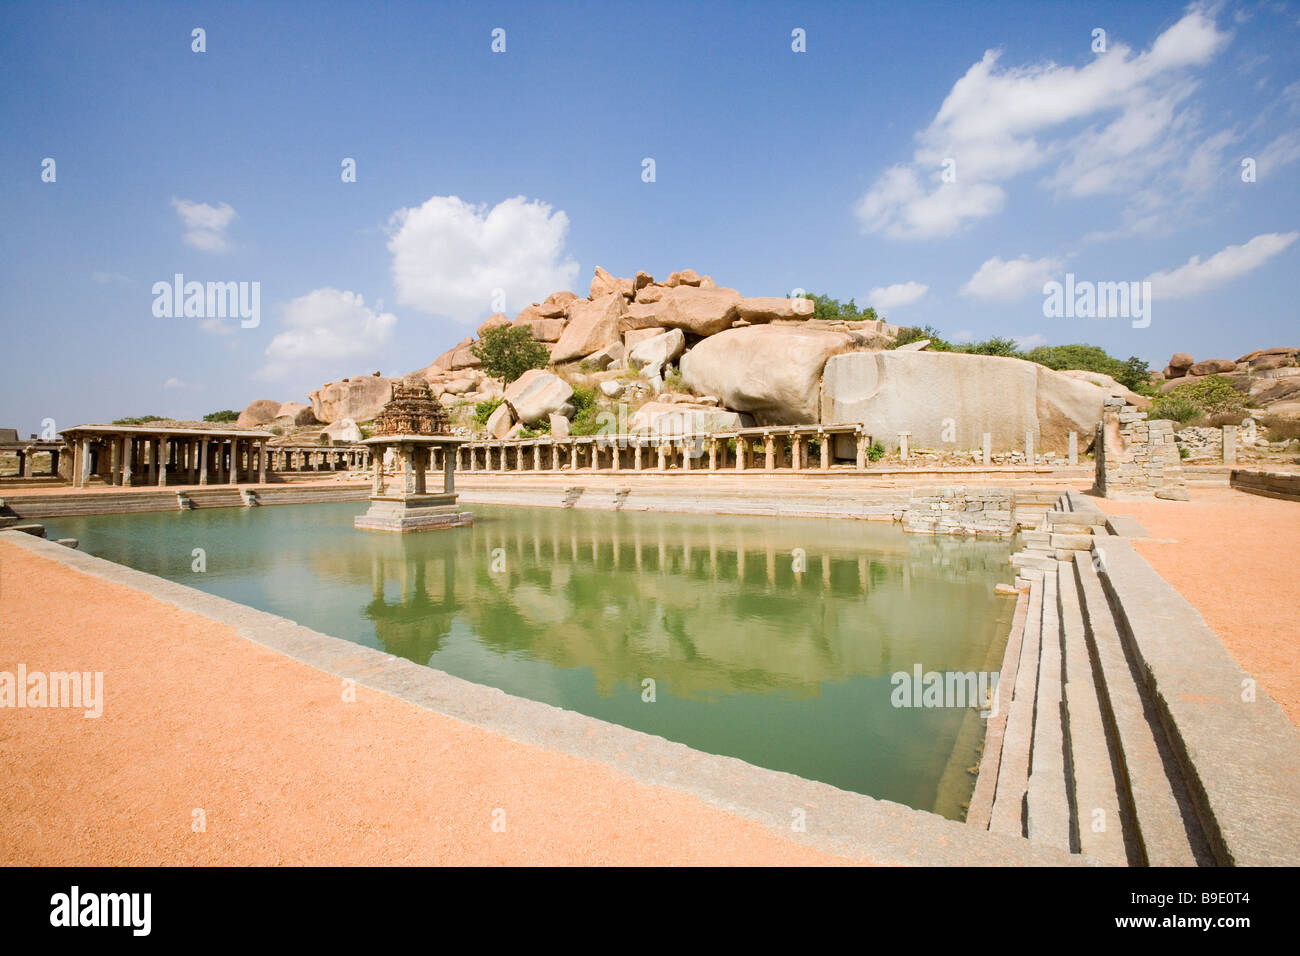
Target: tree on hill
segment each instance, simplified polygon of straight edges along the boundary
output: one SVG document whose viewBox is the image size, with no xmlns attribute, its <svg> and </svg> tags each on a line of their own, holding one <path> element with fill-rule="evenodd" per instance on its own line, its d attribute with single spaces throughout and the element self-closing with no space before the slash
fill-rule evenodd
<svg viewBox="0 0 1300 956">
<path fill-rule="evenodd" d="M 203 417 L 203 421 L 215 423 L 224 423 L 235 422 L 238 418 L 240 412 L 228 409 L 209 413 Z"/>
<path fill-rule="evenodd" d="M 879 320 L 879 316 L 873 306 L 860 311 L 852 298 L 846 303 L 841 303 L 836 299 L 822 295 L 805 293 L 801 296 L 814 302 L 814 309 L 813 318 L 820 319 L 845 320 Z"/>
<path fill-rule="evenodd" d="M 545 346 L 534 337 L 529 326 L 502 325 L 486 330 L 479 341 L 470 346 L 473 355 L 480 359 L 482 372 L 491 377 L 500 379 L 506 384 L 512 382 L 529 370 L 546 366 L 549 360 L 549 353 Z"/>
<path fill-rule="evenodd" d="M 1032 349 L 1022 356 L 1026 359 L 1056 370 L 1084 370 L 1107 374 L 1129 389 L 1144 394 L 1152 394 L 1148 364 L 1133 355 L 1123 361 L 1111 356 L 1099 347 L 1083 344 L 1043 346 Z"/>
</svg>

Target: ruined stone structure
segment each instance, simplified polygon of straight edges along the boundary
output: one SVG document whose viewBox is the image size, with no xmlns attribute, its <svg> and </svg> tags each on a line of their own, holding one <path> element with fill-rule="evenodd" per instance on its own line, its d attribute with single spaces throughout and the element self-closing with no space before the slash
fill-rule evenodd
<svg viewBox="0 0 1300 956">
<path fill-rule="evenodd" d="M 1189 500 L 1174 433 L 1174 423 L 1168 420 L 1148 421 L 1146 413 L 1124 404 L 1121 399 L 1107 399 L 1095 442 L 1095 475 L 1094 492 L 1104 497 L 1153 497 L 1177 500 Z"/>
<path fill-rule="evenodd" d="M 457 510 L 454 483 L 457 447 L 465 440 L 449 436 L 447 415 L 427 385 L 398 383 L 393 386 L 391 399 L 375 419 L 375 435 L 363 442 L 372 452 L 374 468 L 369 511 L 353 520 L 358 529 L 400 532 L 432 530 L 472 524 L 472 513 Z M 432 467 L 440 467 L 443 473 L 443 491 L 430 493 L 426 487 L 426 473 Z M 395 474 L 397 489 L 389 489 L 389 476 L 386 472 L 386 454 L 391 448 L 401 470 Z"/>
<path fill-rule="evenodd" d="M 268 462 L 267 442 L 275 436 L 266 431 L 215 426 L 160 424 L 133 426 L 92 424 L 76 426 L 61 433 L 63 439 L 74 452 L 71 478 L 73 486 L 86 487 L 93 475 L 111 485 L 126 486 L 181 484 L 238 483 L 265 483 Z"/>
</svg>

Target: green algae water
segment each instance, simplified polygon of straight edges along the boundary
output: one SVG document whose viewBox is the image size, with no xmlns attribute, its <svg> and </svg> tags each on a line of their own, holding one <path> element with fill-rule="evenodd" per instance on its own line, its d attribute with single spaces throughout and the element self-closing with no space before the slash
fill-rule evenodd
<svg viewBox="0 0 1300 956">
<path fill-rule="evenodd" d="M 924 671 L 990 672 L 998 670 L 1015 602 L 992 594 L 995 583 L 1012 581 L 1008 543 L 906 535 L 894 526 L 875 522 L 607 512 L 473 505 L 474 527 L 398 536 L 353 529 L 364 502 L 47 519 L 50 537 L 75 537 L 88 553 L 291 619 L 308 627 L 494 687 L 716 753 L 961 820 L 973 786 L 985 724 L 972 706 L 895 707 L 891 675 Z M 204 549 L 206 571 L 193 571 L 195 548 Z"/>
</svg>

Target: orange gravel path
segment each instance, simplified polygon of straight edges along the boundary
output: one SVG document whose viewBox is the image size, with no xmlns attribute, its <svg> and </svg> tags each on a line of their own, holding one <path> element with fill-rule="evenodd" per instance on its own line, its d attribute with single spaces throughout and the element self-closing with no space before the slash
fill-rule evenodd
<svg viewBox="0 0 1300 956">
<path fill-rule="evenodd" d="M 1199 611 L 1237 663 L 1254 677 L 1284 709 L 1293 723 L 1300 725 L 1300 565 L 1300 503 L 1249 494 L 1225 488 L 1191 488 L 1192 502 L 1093 499 L 1103 511 L 1114 514 L 1132 514 L 1152 537 L 1135 541 L 1136 550 Z"/>
<path fill-rule="evenodd" d="M 640 783 L 604 765 L 521 743 L 358 686 L 355 703 L 344 703 L 341 680 L 245 640 L 234 629 L 129 588 L 92 577 L 0 541 L 0 671 L 103 671 L 105 704 L 100 719 L 61 709 L 0 709 L 0 863 L 8 865 L 489 864 L 821 864 L 846 862 L 783 838 L 762 826 L 681 793 Z M 192 826 L 197 808 L 206 815 L 203 833 Z M 494 810 L 506 825 L 494 833 Z"/>
</svg>

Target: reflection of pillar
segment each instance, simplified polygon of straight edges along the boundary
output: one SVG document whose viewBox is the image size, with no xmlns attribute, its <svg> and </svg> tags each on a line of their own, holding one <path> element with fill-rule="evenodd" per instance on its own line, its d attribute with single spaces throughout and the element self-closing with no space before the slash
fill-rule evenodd
<svg viewBox="0 0 1300 956">
<path fill-rule="evenodd" d="M 125 486 L 129 486 L 133 484 L 133 477 L 132 473 L 134 462 L 134 438 L 130 436 L 124 436 L 122 440 L 123 444 L 122 465 L 122 479 L 120 483 Z"/>
</svg>

